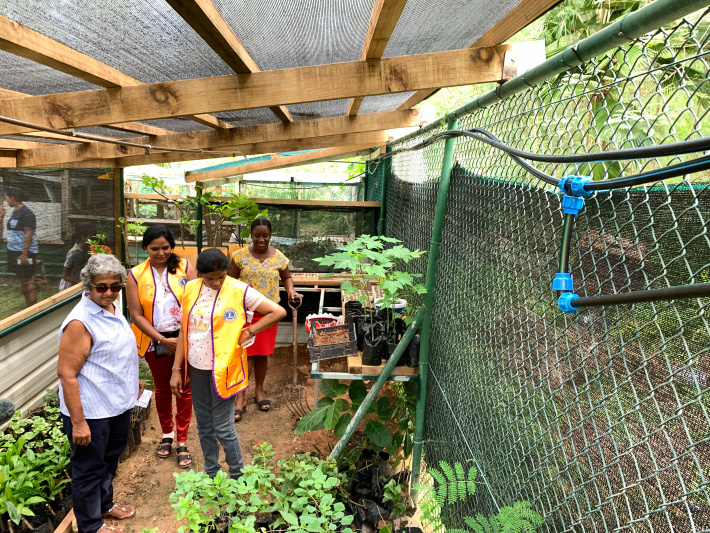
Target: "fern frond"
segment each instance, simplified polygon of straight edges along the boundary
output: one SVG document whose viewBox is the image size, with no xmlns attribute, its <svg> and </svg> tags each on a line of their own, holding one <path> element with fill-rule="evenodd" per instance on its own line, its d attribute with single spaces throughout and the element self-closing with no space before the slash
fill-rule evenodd
<svg viewBox="0 0 710 533">
<path fill-rule="evenodd" d="M 455 470 L 456 474 L 456 480 L 464 480 L 466 479 L 463 467 L 461 463 L 457 461 L 454 465 Z"/>
<path fill-rule="evenodd" d="M 468 473 L 467 480 L 473 482 L 476 480 L 477 474 L 477 470 L 475 466 L 473 466 L 469 469 Z"/>
<path fill-rule="evenodd" d="M 442 473 L 438 470 L 434 468 L 430 468 L 426 471 L 431 474 L 435 481 L 441 485 L 443 485 L 447 483 L 446 479 Z"/>
<path fill-rule="evenodd" d="M 464 517 L 464 522 L 472 529 L 473 533 L 498 533 L 493 528 L 488 519 L 479 513 L 475 517 Z"/>
<path fill-rule="evenodd" d="M 454 470 L 451 465 L 447 463 L 444 461 L 440 461 L 439 464 L 442 470 L 450 482 L 452 482 L 456 481 L 456 476 Z"/>
<path fill-rule="evenodd" d="M 446 503 L 447 500 L 448 486 L 447 484 L 441 484 L 437 489 L 436 500 L 439 507 L 443 507 Z"/>
</svg>

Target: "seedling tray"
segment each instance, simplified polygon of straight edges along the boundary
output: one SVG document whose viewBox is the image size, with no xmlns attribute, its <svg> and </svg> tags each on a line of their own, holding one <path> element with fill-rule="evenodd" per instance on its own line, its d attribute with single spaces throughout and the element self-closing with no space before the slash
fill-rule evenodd
<svg viewBox="0 0 710 533">
<path fill-rule="evenodd" d="M 310 336 L 308 340 L 308 348 L 311 362 L 327 359 L 352 356 L 357 355 L 357 347 L 355 329 L 355 325 L 351 323 L 347 324 L 334 326 L 317 329 L 313 328 Z"/>
</svg>

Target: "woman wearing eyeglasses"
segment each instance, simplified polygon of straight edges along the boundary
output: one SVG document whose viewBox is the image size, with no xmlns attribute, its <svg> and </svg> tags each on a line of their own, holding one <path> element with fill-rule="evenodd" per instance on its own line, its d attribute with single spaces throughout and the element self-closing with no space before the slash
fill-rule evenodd
<svg viewBox="0 0 710 533">
<path fill-rule="evenodd" d="M 60 381 L 59 389 L 60 409 L 63 416 L 64 430 L 71 444 L 71 471 L 74 511 L 80 533 L 123 533 L 122 529 L 104 523 L 104 518 L 120 520 L 135 516 L 135 509 L 129 505 L 118 506 L 114 503 L 112 482 L 115 476 L 119 457 L 127 444 L 131 411 L 143 390 L 143 385 L 138 376 L 138 355 L 134 338 L 130 326 L 114 303 L 123 287 L 126 279 L 126 270 L 113 255 L 98 254 L 91 257 L 81 272 L 80 279 L 86 290 L 81 299 L 64 321 L 59 331 L 59 352 L 57 370 Z"/>
<path fill-rule="evenodd" d="M 131 269 L 127 284 L 126 296 L 139 356 L 144 357 L 150 368 L 155 385 L 155 404 L 162 431 L 162 439 L 156 450 L 157 456 L 164 459 L 170 456 L 176 428 L 177 436 L 177 460 L 179 468 L 186 468 L 192 463 L 187 444 L 189 423 L 192 415 L 192 400 L 189 382 L 186 386 L 186 390 L 176 401 L 176 413 L 173 419 L 173 397 L 170 387 L 170 381 L 179 331 L 181 326 L 181 302 L 184 289 L 188 281 L 196 278 L 194 266 L 174 253 L 175 243 L 172 233 L 163 225 L 148 228 L 143 235 L 142 246 L 149 256 L 147 260 Z"/>
</svg>

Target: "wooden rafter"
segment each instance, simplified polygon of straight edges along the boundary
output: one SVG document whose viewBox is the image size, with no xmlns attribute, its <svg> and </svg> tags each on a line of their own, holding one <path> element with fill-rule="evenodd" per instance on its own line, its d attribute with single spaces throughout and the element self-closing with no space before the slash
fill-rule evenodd
<svg viewBox="0 0 710 533">
<path fill-rule="evenodd" d="M 242 175 L 255 172 L 317 163 L 343 157 L 356 157 L 370 152 L 372 145 L 352 145 L 315 151 L 291 156 L 279 157 L 253 163 L 249 163 L 235 167 L 222 169 L 206 172 L 187 172 L 185 178 L 186 183 L 203 182 L 208 182 L 213 179 L 219 179 L 239 174 Z"/>
<path fill-rule="evenodd" d="M 48 143 L 14 140 L 16 139 L 8 139 L 0 137 L 0 150 L 16 150 L 39 149 L 47 147 Z"/>
<path fill-rule="evenodd" d="M 254 72 L 260 72 L 260 69 L 224 19 L 211 0 L 166 0 L 171 6 L 222 59 L 236 74 L 246 74 Z M 274 106 L 270 108 L 282 122 L 292 122 L 293 120 L 286 106 Z"/>
<path fill-rule="evenodd" d="M 379 146 L 389 141 L 389 135 L 387 131 L 380 132 L 368 132 L 344 135 L 340 134 L 319 137 L 299 138 L 287 140 L 241 145 L 233 147 L 235 155 L 237 150 L 248 156 L 269 153 L 321 149 L 349 145 L 365 145 L 369 147 Z M 165 152 L 154 154 L 121 158 L 102 161 L 115 161 L 115 166 L 122 167 L 193 160 L 213 159 L 220 156 L 205 154 L 195 154 L 176 152 Z M 232 147 L 224 147 L 228 151 Z M 230 154 L 224 154 L 220 157 L 228 156 Z"/>
<path fill-rule="evenodd" d="M 127 142 L 180 149 L 199 150 L 220 150 L 227 147 L 240 150 L 240 146 L 252 146 L 259 143 L 294 140 L 304 138 L 330 136 L 338 134 L 347 135 L 364 132 L 415 126 L 419 125 L 419 112 L 415 110 L 367 114 L 355 117 L 335 117 L 298 121 L 288 125 L 279 123 L 235 128 L 224 131 L 207 131 L 125 139 Z M 18 165 L 24 167 L 43 167 L 85 160 L 107 159 L 144 155 L 144 149 L 122 145 L 94 143 L 84 146 L 53 146 L 24 151 L 18 155 Z"/>
<path fill-rule="evenodd" d="M 406 4 L 406 0 L 376 0 L 371 17 L 360 60 L 380 59 L 384 53 L 386 47 Z M 364 98 L 362 97 L 357 97 L 350 100 L 347 111 L 347 115 L 352 116 L 357 115 Z"/>
<path fill-rule="evenodd" d="M 140 133 L 146 135 L 164 135 L 174 133 L 173 131 L 142 124 L 135 122 L 130 122 L 128 123 L 121 123 L 105 125 L 105 127 L 122 131 L 126 131 L 134 133 Z M 27 94 L 0 88 L 0 100 L 6 99 L 21 98 L 31 96 Z M 27 132 L 28 135 L 35 133 L 33 132 Z M 65 137 L 65 140 L 70 140 L 70 138 Z"/>
<path fill-rule="evenodd" d="M 125 87 L 143 85 L 140 81 L 97 60 L 70 48 L 41 34 L 3 16 L 0 16 L 0 49 L 68 74 L 105 88 Z M 222 128 L 231 126 L 214 117 L 206 116 L 193 117 L 185 117 L 193 119 L 202 124 L 215 128 Z"/>
<path fill-rule="evenodd" d="M 525 27 L 543 15 L 563 0 L 523 0 L 481 37 L 477 41 L 473 43 L 472 48 L 479 47 L 494 46 L 504 42 Z M 419 90 L 398 107 L 398 109 L 408 109 L 412 108 L 419 103 L 430 96 L 434 92 L 431 90 Z"/>
<path fill-rule="evenodd" d="M 501 79 L 505 52 L 511 46 L 502 46 L 470 49 L 361 61 L 207 78 L 175 81 L 118 88 L 57 94 L 0 101 L 0 116 L 8 116 L 36 124 L 63 128 L 139 120 L 146 120 L 190 114 L 206 113 L 348 98 L 496 81 Z M 24 130 L 20 127 L 3 123 L 0 127 L 0 135 L 14 134 Z"/>
</svg>

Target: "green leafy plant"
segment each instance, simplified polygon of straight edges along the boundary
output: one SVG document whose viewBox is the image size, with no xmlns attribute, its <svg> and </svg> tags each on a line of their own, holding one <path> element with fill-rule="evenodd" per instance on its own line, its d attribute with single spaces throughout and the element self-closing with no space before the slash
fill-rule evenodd
<svg viewBox="0 0 710 533">
<path fill-rule="evenodd" d="M 224 222 L 231 221 L 236 227 L 233 233 L 236 237 L 238 245 L 244 245 L 244 239 L 250 235 L 250 226 L 253 221 L 268 215 L 268 210 L 260 210 L 253 200 L 249 196 L 242 194 L 233 194 L 231 200 L 227 201 L 220 200 L 209 204 L 209 213 L 216 217 L 213 242 L 209 244 L 214 246 L 223 230 Z"/>
<path fill-rule="evenodd" d="M 394 402 L 388 396 L 382 396 L 372 403 L 367 412 L 377 415 L 365 423 L 363 439 L 357 445 L 346 450 L 343 458 L 352 466 L 366 449 L 378 452 L 385 450 L 397 461 L 411 455 L 414 429 L 415 397 L 406 393 L 402 384 L 391 384 L 395 393 Z M 324 397 L 320 398 L 314 409 L 301 418 L 294 432 L 297 435 L 310 431 L 316 431 L 324 428 L 333 431 L 336 437 L 342 437 L 355 412 L 359 409 L 367 393 L 364 383 L 360 381 L 353 381 L 348 385 L 333 379 L 325 379 L 321 381 L 320 389 Z M 396 421 L 398 427 L 394 433 L 387 427 Z"/>
<path fill-rule="evenodd" d="M 98 233 L 92 238 L 86 240 L 89 245 L 89 255 L 102 254 L 111 254 L 112 252 L 111 248 L 103 243 L 106 241 L 106 235 L 102 233 Z"/>
<path fill-rule="evenodd" d="M 192 471 L 176 474 L 176 490 L 170 497 L 176 518 L 187 522 L 179 531 L 209 531 L 221 517 L 230 516 L 229 533 L 254 533 L 256 519 L 259 514 L 272 513 L 278 515 L 271 527 L 294 532 L 329 533 L 337 530 L 349 533 L 351 529 L 344 527 L 351 524 L 353 517 L 345 514 L 345 505 L 338 500 L 340 486 L 346 481 L 333 459 L 322 460 L 309 454 L 300 454 L 276 462 L 280 470 L 279 475 L 274 474 L 273 462 L 274 454 L 271 444 L 261 442 L 254 446 L 253 463 L 244 466 L 242 476 L 237 480 L 227 479 L 225 472 L 220 472 L 212 480 L 205 474 L 198 474 Z"/>
<path fill-rule="evenodd" d="M 397 483 L 395 479 L 390 479 L 384 486 L 384 492 L 382 500 L 383 502 L 392 502 L 394 506 L 392 514 L 395 516 L 404 516 L 406 509 L 406 505 L 403 496 L 404 488 L 401 484 Z"/>
<path fill-rule="evenodd" d="M 439 461 L 440 469 L 430 468 L 426 469 L 436 484 L 420 483 L 413 487 L 421 493 L 420 508 L 424 525 L 435 531 L 442 530 L 442 521 L 447 518 L 446 507 L 465 500 L 475 494 L 477 471 L 475 467 L 470 467 L 466 470 L 458 461 L 453 466 L 444 461 Z M 543 523 L 542 517 L 534 510 L 530 502 L 519 501 L 510 506 L 501 507 L 498 513 L 487 517 L 479 513 L 472 517 L 463 517 L 464 522 L 471 530 L 447 527 L 446 531 L 450 533 L 508 533 L 535 533 L 535 527 Z"/>
</svg>

